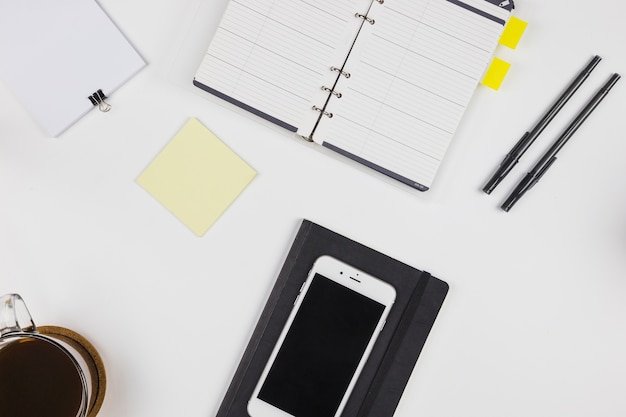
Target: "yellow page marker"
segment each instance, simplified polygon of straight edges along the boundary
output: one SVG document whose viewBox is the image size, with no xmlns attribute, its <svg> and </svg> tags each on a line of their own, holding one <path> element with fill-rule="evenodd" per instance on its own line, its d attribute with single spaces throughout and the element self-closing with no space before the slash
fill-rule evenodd
<svg viewBox="0 0 626 417">
<path fill-rule="evenodd" d="M 197 235 L 202 236 L 243 190 L 255 176 L 256 172 L 195 118 L 191 118 L 187 123 L 137 179 L 137 183 L 147 191 Z"/>
<path fill-rule="evenodd" d="M 509 20 L 503 32 L 499 41 L 499 44 L 506 46 L 512 49 L 515 49 L 522 36 L 526 29 L 528 23 L 522 20 L 512 16 Z"/>
<path fill-rule="evenodd" d="M 510 68 L 511 64 L 496 57 L 494 58 L 481 83 L 486 86 L 498 91 L 504 79 Z"/>
</svg>

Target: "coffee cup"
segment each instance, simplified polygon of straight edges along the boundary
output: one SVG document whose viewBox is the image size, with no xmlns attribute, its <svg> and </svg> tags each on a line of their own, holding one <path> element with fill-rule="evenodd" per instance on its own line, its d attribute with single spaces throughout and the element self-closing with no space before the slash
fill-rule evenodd
<svg viewBox="0 0 626 417">
<path fill-rule="evenodd" d="M 93 417 L 102 404 L 104 392 L 104 369 L 100 358 L 92 345 L 79 335 L 67 329 L 49 326 L 37 328 L 22 298 L 17 294 L 9 294 L 0 297 L 0 414 L 12 417 Z"/>
</svg>

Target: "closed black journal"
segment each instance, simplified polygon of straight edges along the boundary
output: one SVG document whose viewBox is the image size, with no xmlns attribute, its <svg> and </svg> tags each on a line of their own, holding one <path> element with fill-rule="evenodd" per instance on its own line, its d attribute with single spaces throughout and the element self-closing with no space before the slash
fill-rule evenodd
<svg viewBox="0 0 626 417">
<path fill-rule="evenodd" d="M 285 325 L 301 288 L 315 262 L 320 256 L 328 255 L 391 284 L 396 289 L 396 298 L 385 325 L 374 345 L 343 410 L 342 417 L 389 417 L 393 415 L 449 288 L 445 282 L 432 276 L 428 272 L 419 270 L 307 220 L 303 221 L 259 319 L 246 349 L 218 411 L 217 417 L 249 417 L 247 405 Z"/>
</svg>

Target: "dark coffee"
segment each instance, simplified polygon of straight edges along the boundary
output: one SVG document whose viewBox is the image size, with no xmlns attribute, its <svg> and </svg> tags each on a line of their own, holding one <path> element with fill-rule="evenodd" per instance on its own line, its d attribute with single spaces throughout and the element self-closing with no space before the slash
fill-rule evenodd
<svg viewBox="0 0 626 417">
<path fill-rule="evenodd" d="M 75 365 L 65 352 L 48 342 L 34 338 L 22 338 L 14 341 L 5 340 L 0 351 L 0 416 L 5 417 L 76 417 L 80 408 L 82 393 L 82 387 L 80 375 Z"/>
</svg>

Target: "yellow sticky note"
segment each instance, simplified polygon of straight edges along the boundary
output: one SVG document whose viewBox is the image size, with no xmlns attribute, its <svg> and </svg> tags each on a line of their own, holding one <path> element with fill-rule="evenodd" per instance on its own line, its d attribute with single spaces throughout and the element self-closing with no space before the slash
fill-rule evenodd
<svg viewBox="0 0 626 417">
<path fill-rule="evenodd" d="M 496 57 L 495 56 L 482 81 L 482 84 L 495 90 L 499 89 L 504 79 L 510 68 L 511 64 L 507 62 Z"/>
<path fill-rule="evenodd" d="M 514 16 L 512 16 L 505 27 L 500 39 L 499 44 L 506 46 L 512 49 L 516 48 L 528 24 L 528 23 Z"/>
<path fill-rule="evenodd" d="M 137 183 L 147 191 L 197 235 L 202 236 L 237 197 L 257 174 L 253 169 L 196 119 L 192 118 L 187 123 L 137 179 Z"/>
</svg>

